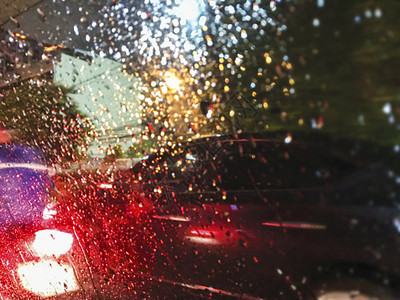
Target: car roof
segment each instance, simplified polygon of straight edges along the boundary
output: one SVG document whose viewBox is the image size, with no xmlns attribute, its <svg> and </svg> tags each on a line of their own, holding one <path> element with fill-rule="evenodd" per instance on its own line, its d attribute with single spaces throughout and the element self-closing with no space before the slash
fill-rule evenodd
<svg viewBox="0 0 400 300">
<path fill-rule="evenodd" d="M 349 139 L 345 137 L 337 135 L 332 135 L 317 131 L 307 132 L 278 130 L 262 133 L 244 133 L 235 135 L 231 134 L 200 137 L 178 143 L 172 147 L 164 147 L 166 153 L 171 152 L 167 149 L 176 149 L 199 145 L 207 143 L 256 143 L 258 148 L 260 143 L 284 144 L 291 145 L 297 145 L 302 147 L 316 150 L 326 154 L 331 153 L 332 155 L 342 157 L 342 159 L 349 160 L 356 158 L 361 162 L 370 164 L 378 163 L 382 163 L 388 166 L 400 166 L 400 154 L 393 152 L 393 147 L 382 145 L 369 141 Z M 149 159 L 161 154 L 158 151 L 150 155 Z M 383 157 L 381 153 L 387 153 Z"/>
</svg>

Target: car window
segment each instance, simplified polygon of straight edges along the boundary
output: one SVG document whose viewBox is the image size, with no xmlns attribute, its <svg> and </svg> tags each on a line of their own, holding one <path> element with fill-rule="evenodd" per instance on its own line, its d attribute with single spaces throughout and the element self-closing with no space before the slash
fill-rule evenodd
<svg viewBox="0 0 400 300">
<path fill-rule="evenodd" d="M 398 0 L 142 0 L 3 0 L 0 8 L 0 299 L 60 298 L 65 299 L 164 299 L 232 298 L 245 299 L 322 299 L 359 297 L 370 299 L 398 299 L 400 280 L 398 235 L 400 230 L 400 78 Z"/>
</svg>

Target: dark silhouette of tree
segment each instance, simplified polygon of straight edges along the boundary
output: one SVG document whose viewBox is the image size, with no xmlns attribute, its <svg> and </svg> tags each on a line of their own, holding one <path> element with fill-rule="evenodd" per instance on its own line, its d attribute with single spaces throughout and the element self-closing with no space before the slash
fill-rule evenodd
<svg viewBox="0 0 400 300">
<path fill-rule="evenodd" d="M 396 11 L 400 10 L 400 3 L 396 1 L 310 1 L 289 1 L 283 8 L 288 29 L 283 36 L 287 44 L 287 52 L 293 64 L 293 76 L 296 92 L 285 100 L 283 107 L 295 127 L 300 120 L 307 127 L 319 128 L 328 132 L 359 138 L 374 140 L 384 143 L 394 143 L 399 142 L 396 126 L 399 126 L 399 108 L 400 76 L 397 71 L 400 66 L 400 56 L 398 50 L 400 29 L 397 25 Z"/>
<path fill-rule="evenodd" d="M 67 91 L 61 87 L 52 84 L 49 75 L 45 75 L 40 77 L 21 82 L 16 83 L 0 90 L 0 125 L 10 129 L 17 129 L 22 138 L 22 142 L 41 148 L 45 153 L 50 162 L 56 163 L 76 160 L 80 154 L 75 147 L 82 143 L 83 134 L 85 130 L 81 119 L 72 102 L 66 97 Z"/>
</svg>

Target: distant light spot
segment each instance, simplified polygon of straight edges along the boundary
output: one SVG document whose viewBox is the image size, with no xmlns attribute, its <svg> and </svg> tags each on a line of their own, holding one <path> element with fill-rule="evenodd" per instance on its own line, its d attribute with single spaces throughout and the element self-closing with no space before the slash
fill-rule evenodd
<svg viewBox="0 0 400 300">
<path fill-rule="evenodd" d="M 370 10 L 366 10 L 365 12 L 365 16 L 366 18 L 370 18 L 374 15 L 373 14 Z"/>
<path fill-rule="evenodd" d="M 392 112 L 392 108 L 390 103 L 387 103 L 383 106 L 382 111 L 386 114 L 390 114 Z"/>
</svg>

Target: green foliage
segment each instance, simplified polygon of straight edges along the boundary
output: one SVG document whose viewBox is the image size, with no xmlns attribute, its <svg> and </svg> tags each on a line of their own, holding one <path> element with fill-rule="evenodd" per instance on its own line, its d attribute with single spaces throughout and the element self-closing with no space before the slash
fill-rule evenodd
<svg viewBox="0 0 400 300">
<path fill-rule="evenodd" d="M 59 86 L 53 85 L 49 76 L 44 76 L 17 83 L 11 86 L 4 88 L 0 91 L 0 125 L 10 129 L 16 129 L 23 138 L 23 142 L 41 148 L 52 162 L 59 162 L 62 160 L 77 160 L 75 148 L 80 142 L 84 129 L 81 123 L 80 117 L 73 104 L 65 95 L 68 91 Z"/>
</svg>

